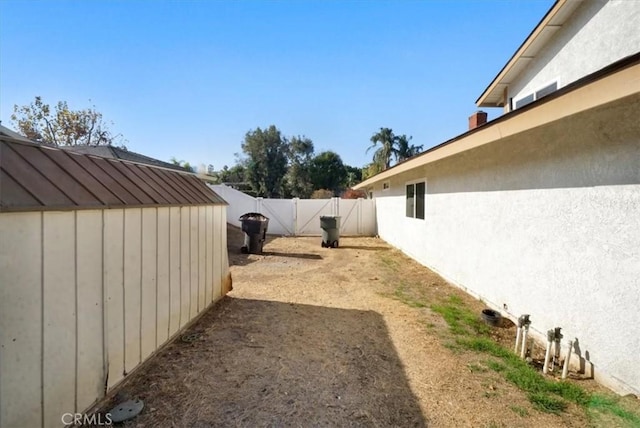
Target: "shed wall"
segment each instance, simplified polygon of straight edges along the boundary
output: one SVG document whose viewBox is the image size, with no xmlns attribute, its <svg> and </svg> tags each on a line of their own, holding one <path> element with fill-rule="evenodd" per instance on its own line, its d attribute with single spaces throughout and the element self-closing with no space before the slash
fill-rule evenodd
<svg viewBox="0 0 640 428">
<path fill-rule="evenodd" d="M 578 338 L 580 356 L 592 363 L 598 380 L 621 392 L 640 393 L 640 354 L 640 315 L 637 309 L 640 304 L 640 177 L 640 96 L 635 95 L 619 103 L 588 112 L 457 155 L 393 177 L 390 190 L 375 189 L 379 236 L 409 255 L 513 318 L 525 313 L 532 314 L 532 328 L 540 334 L 554 327 L 562 327 L 565 339 Z M 405 217 L 405 182 L 426 178 L 426 219 L 420 220 Z"/>
<path fill-rule="evenodd" d="M 228 275 L 228 259 L 222 230 L 226 225 L 226 206 L 210 205 L 173 208 L 141 208 L 0 214 L 0 376 L 0 427 L 62 426 L 61 415 L 86 410 L 197 315 L 222 296 L 222 283 Z"/>
</svg>

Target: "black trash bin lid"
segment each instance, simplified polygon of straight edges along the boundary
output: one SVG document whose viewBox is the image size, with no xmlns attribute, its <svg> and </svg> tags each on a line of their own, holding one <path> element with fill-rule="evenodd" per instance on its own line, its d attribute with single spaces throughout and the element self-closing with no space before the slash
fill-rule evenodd
<svg viewBox="0 0 640 428">
<path fill-rule="evenodd" d="M 270 219 L 269 218 L 260 213 L 255 213 L 251 212 L 253 213 L 247 213 L 240 216 L 239 220 L 242 221 L 246 220 L 263 221 L 267 221 Z"/>
</svg>

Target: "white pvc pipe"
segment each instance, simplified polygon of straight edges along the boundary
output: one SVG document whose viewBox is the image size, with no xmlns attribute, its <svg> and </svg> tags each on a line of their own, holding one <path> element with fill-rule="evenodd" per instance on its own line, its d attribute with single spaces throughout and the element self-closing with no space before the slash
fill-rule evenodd
<svg viewBox="0 0 640 428">
<path fill-rule="evenodd" d="M 549 362 L 551 351 L 552 343 L 554 335 L 553 330 L 549 330 L 547 333 L 547 343 L 544 362 L 543 369 L 543 374 L 547 374 L 549 366 Z"/>
<path fill-rule="evenodd" d="M 522 345 L 520 357 L 524 359 L 526 354 L 527 346 L 527 341 L 528 325 L 526 325 L 522 328 L 524 329 L 522 335 Z"/>
<path fill-rule="evenodd" d="M 568 347 L 567 354 L 565 359 L 561 378 L 565 380 L 568 374 L 569 362 L 572 354 L 573 346 L 573 341 L 569 341 L 568 343 Z"/>
<path fill-rule="evenodd" d="M 555 336 L 554 339 L 554 353 L 552 361 L 551 371 L 555 370 L 556 363 L 560 368 L 560 361 L 559 363 L 560 354 L 561 348 L 560 350 L 560 345 L 561 337 Z"/>
<path fill-rule="evenodd" d="M 516 338 L 515 342 L 514 353 L 517 353 L 518 351 L 520 338 L 521 338 L 522 327 L 518 326 L 520 327 L 517 327 L 517 331 Z"/>
</svg>

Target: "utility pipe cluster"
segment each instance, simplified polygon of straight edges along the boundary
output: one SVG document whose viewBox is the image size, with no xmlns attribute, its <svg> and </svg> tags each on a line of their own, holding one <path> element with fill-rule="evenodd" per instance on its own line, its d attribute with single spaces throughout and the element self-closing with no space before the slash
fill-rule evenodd
<svg viewBox="0 0 640 428">
<path fill-rule="evenodd" d="M 529 314 L 524 314 L 518 318 L 518 325 L 515 345 L 514 350 L 515 353 L 518 353 L 520 339 L 522 339 L 521 344 L 520 357 L 525 359 L 527 348 L 527 336 L 529 328 L 531 323 Z"/>
<path fill-rule="evenodd" d="M 547 331 L 547 342 L 544 360 L 543 373 L 553 372 L 555 367 L 560 367 L 561 343 L 563 337 L 560 326 Z M 524 359 L 527 353 L 527 338 L 528 332 L 531 322 L 529 314 L 524 314 L 518 318 L 515 344 L 514 348 L 514 352 Z M 561 378 L 563 379 L 567 378 L 570 359 L 572 354 L 574 341 L 568 341 L 567 355 L 564 361 Z"/>
</svg>

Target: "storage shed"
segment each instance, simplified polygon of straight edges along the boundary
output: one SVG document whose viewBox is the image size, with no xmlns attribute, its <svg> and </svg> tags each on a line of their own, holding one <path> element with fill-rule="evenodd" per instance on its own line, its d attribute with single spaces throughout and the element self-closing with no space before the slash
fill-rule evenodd
<svg viewBox="0 0 640 428">
<path fill-rule="evenodd" d="M 231 284 L 226 246 L 226 202 L 193 175 L 125 161 L 80 154 L 0 136 L 0 427 L 62 426 L 62 415 L 86 410 L 202 312 L 229 290 Z"/>
</svg>

